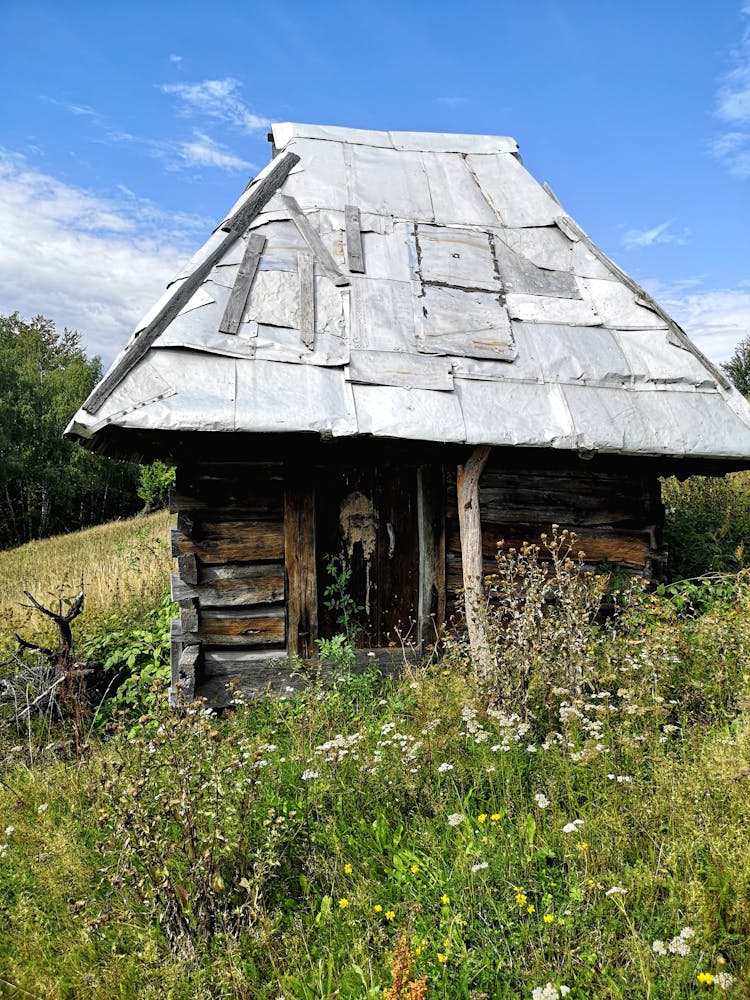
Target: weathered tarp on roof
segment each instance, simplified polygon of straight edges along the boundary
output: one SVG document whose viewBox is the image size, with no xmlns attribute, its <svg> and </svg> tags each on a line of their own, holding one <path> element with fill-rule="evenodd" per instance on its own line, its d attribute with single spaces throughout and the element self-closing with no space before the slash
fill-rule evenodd
<svg viewBox="0 0 750 1000">
<path fill-rule="evenodd" d="M 742 459 L 750 457 L 750 407 L 647 294 L 598 250 L 555 200 L 521 165 L 514 140 L 504 137 L 364 131 L 283 123 L 272 128 L 276 156 L 247 189 L 219 227 L 136 328 L 127 346 L 67 430 L 86 441 L 106 427 L 189 431 L 310 432 L 338 436 L 364 435 L 457 443 L 526 446 L 679 457 Z"/>
</svg>

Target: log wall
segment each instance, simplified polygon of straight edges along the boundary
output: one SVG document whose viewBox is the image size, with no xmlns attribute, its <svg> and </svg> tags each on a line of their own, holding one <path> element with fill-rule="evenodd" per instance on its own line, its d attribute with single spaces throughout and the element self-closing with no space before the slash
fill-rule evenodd
<svg viewBox="0 0 750 1000">
<path fill-rule="evenodd" d="M 651 470 L 614 463 L 604 468 L 578 460 L 547 469 L 503 467 L 503 454 L 494 452 L 480 481 L 480 501 L 484 573 L 494 572 L 498 542 L 505 541 L 505 548 L 518 547 L 525 541 L 539 543 L 541 533 L 550 531 L 552 523 L 576 532 L 576 551 L 583 550 L 586 564 L 609 562 L 629 572 L 655 580 L 661 575 L 665 554 L 662 541 L 663 511 L 658 480 Z M 463 585 L 455 470 L 447 475 L 446 548 L 446 574 L 449 612 L 455 608 L 456 593 Z"/>
<path fill-rule="evenodd" d="M 191 699 L 197 691 L 215 699 L 222 691 L 226 680 L 235 674 L 255 670 L 287 655 L 283 465 L 279 463 L 230 463 L 195 467 L 179 466 L 170 504 L 172 512 L 179 516 L 171 537 L 172 555 L 177 558 L 178 572 L 172 576 L 172 596 L 181 608 L 172 630 L 172 700 Z"/>
</svg>

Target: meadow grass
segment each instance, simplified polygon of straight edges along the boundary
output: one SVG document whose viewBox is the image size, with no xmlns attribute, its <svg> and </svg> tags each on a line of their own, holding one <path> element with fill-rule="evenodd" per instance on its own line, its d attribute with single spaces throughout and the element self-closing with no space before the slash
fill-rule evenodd
<svg viewBox="0 0 750 1000">
<path fill-rule="evenodd" d="M 743 582 L 699 617 L 682 615 L 673 600 L 635 593 L 623 600 L 621 616 L 593 629 L 580 691 L 551 691 L 543 709 L 513 711 L 495 692 L 490 706 L 460 654 L 394 678 L 342 676 L 330 687 L 306 686 L 216 717 L 197 706 L 178 714 L 167 712 L 163 697 L 136 719 L 128 718 L 71 760 L 51 753 L 31 767 L 23 740 L 5 742 L 0 801 L 0 995 L 56 998 L 348 998 L 507 1000 L 667 998 L 750 995 L 750 839 L 749 590 Z"/>
<path fill-rule="evenodd" d="M 134 604 L 155 606 L 168 584 L 171 563 L 168 540 L 171 517 L 165 510 L 146 516 L 112 522 L 78 532 L 35 541 L 14 549 L 0 552 L 0 618 L 3 635 L 10 637 L 16 631 L 31 638 L 49 634 L 44 618 L 20 606 L 26 602 L 23 592 L 28 590 L 43 604 L 49 605 L 78 593 L 83 578 L 86 593 L 85 612 L 86 619 L 108 614 L 115 609 Z"/>
</svg>

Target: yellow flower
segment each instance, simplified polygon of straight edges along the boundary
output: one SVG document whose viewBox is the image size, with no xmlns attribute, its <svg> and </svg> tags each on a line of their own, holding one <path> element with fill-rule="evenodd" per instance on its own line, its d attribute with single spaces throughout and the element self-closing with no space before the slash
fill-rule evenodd
<svg viewBox="0 0 750 1000">
<path fill-rule="evenodd" d="M 441 903 L 444 905 L 449 905 L 451 901 L 450 897 L 446 894 L 444 893 L 441 897 Z"/>
<path fill-rule="evenodd" d="M 486 844 L 490 841 L 488 841 L 488 837 L 485 836 L 481 838 L 481 842 L 484 844 Z"/>
<path fill-rule="evenodd" d="M 410 869 L 413 874 L 415 874 L 419 873 L 420 869 L 419 865 L 413 864 Z"/>
<path fill-rule="evenodd" d="M 446 950 L 450 948 L 451 943 L 450 939 L 446 939 L 443 943 L 443 946 Z"/>
<path fill-rule="evenodd" d="M 501 818 L 501 814 L 499 813 L 495 813 L 491 814 L 490 818 L 492 822 L 498 822 Z"/>
<path fill-rule="evenodd" d="M 533 904 L 529 904 L 527 907 L 527 913 L 531 914 L 534 912 L 535 908 Z"/>
<path fill-rule="evenodd" d="M 712 985 L 714 981 L 714 977 L 711 973 L 707 972 L 702 972 L 697 975 L 697 979 L 698 983 L 704 984 L 708 986 Z"/>
<path fill-rule="evenodd" d="M 351 864 L 350 863 L 346 863 L 343 868 L 344 874 L 348 875 L 352 874 L 353 870 L 353 868 Z"/>
<path fill-rule="evenodd" d="M 478 824 L 484 824 L 488 818 L 487 814 L 483 813 L 477 817 L 477 820 Z"/>
<path fill-rule="evenodd" d="M 527 896 L 525 893 L 518 891 L 515 896 L 515 901 L 518 906 L 521 907 L 525 906 L 527 903 Z"/>
<path fill-rule="evenodd" d="M 448 956 L 442 953 L 438 953 L 437 958 L 439 963 L 442 964 L 446 963 L 448 960 Z"/>
<path fill-rule="evenodd" d="M 391 921 L 395 918 L 395 911 L 391 910 L 387 910 L 389 911 L 386 911 L 385 916 L 386 920 Z"/>
<path fill-rule="evenodd" d="M 550 924 L 554 922 L 556 917 L 552 914 L 546 914 L 543 918 L 543 922 L 546 924 Z"/>
<path fill-rule="evenodd" d="M 588 842 L 580 841 L 576 845 L 577 850 L 581 852 L 585 852 L 588 850 L 589 846 Z"/>
<path fill-rule="evenodd" d="M 418 957 L 422 954 L 424 950 L 424 946 L 421 944 L 417 946 L 416 946 L 414 950 L 414 954 L 417 958 Z"/>
<path fill-rule="evenodd" d="M 346 898 L 340 898 L 338 904 L 340 909 L 344 909 L 348 907 L 349 907 L 350 904 L 348 899 Z"/>
<path fill-rule="evenodd" d="M 375 904 L 373 908 L 374 912 L 378 913 L 382 912 L 383 908 L 384 907 L 380 904 Z"/>
</svg>

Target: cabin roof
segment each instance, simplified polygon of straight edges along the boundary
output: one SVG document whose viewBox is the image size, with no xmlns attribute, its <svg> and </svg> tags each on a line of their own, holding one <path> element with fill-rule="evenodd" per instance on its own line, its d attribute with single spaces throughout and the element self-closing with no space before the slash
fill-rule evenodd
<svg viewBox="0 0 750 1000">
<path fill-rule="evenodd" d="M 565 211 L 547 185 L 542 186 L 523 168 L 514 139 L 505 137 L 373 131 L 283 123 L 273 126 L 274 157 L 136 328 L 123 351 L 67 428 L 67 433 L 93 445 L 108 429 L 278 433 L 315 432 L 325 437 L 370 436 L 428 441 L 734 460 L 750 457 L 750 406 L 647 293 L 607 258 Z"/>
</svg>

